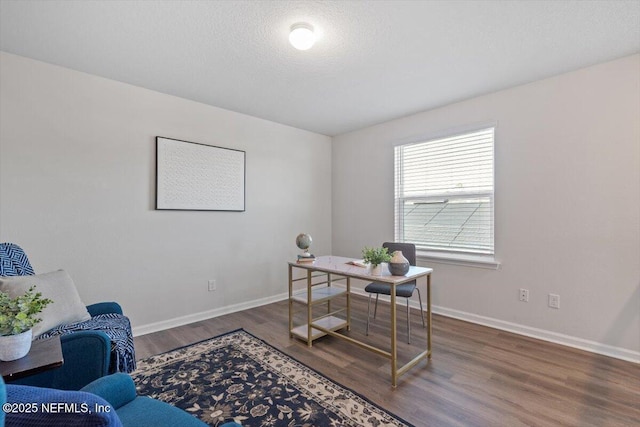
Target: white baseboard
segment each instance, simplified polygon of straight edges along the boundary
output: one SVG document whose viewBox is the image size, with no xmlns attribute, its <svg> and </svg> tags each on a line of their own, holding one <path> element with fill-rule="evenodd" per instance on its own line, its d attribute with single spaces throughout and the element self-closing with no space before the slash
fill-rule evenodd
<svg viewBox="0 0 640 427">
<path fill-rule="evenodd" d="M 433 313 L 470 322 L 518 334 L 559 344 L 611 357 L 636 363 L 640 363 L 640 352 L 630 350 L 580 338 L 545 330 L 531 327 L 465 312 L 446 308 L 433 306 Z"/>
<path fill-rule="evenodd" d="M 636 363 L 640 363 L 640 352 L 633 351 L 628 349 L 617 347 L 554 332 L 487 317 L 434 305 L 432 308 L 434 314 L 445 316 L 526 336 L 575 348 L 598 354 Z M 352 293 L 368 297 L 368 293 L 361 289 L 356 288 L 352 288 Z M 414 298 L 409 301 L 412 308 L 419 309 L 418 301 Z M 388 302 L 389 298 L 381 295 L 380 299 Z M 404 297 L 398 303 L 405 304 Z"/>
<path fill-rule="evenodd" d="M 288 299 L 288 292 L 273 296 L 218 308 L 202 312 L 195 313 L 158 322 L 132 327 L 133 336 L 139 336 L 172 328 L 232 313 L 284 300 Z"/>
<path fill-rule="evenodd" d="M 522 335 L 571 347 L 611 357 L 636 363 L 640 363 L 640 352 L 630 350 L 545 330 L 461 311 L 432 305 L 433 313 Z M 133 327 L 133 336 L 139 336 L 212 318 L 288 299 L 288 293 L 283 293 L 274 296 L 232 305 L 179 317 L 159 322 Z M 361 289 L 352 288 L 352 293 L 368 297 L 368 293 Z M 418 300 L 412 299 L 409 304 L 415 309 L 419 309 Z M 389 301 L 388 297 L 381 296 L 380 299 Z M 344 287 L 343 285 L 333 284 L 338 287 Z"/>
</svg>

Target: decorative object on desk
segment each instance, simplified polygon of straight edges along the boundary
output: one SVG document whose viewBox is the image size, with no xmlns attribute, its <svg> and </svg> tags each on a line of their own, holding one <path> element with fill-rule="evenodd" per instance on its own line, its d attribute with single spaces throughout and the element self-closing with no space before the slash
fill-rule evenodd
<svg viewBox="0 0 640 427">
<path fill-rule="evenodd" d="M 297 262 L 300 263 L 312 263 L 314 262 L 316 258 L 313 254 L 309 254 L 309 256 L 298 255 L 297 258 Z"/>
<path fill-rule="evenodd" d="M 388 264 L 389 272 L 390 270 L 391 275 L 396 276 L 403 276 L 407 274 L 410 268 L 410 264 L 408 260 L 403 255 L 402 251 L 397 250 L 392 253 L 392 257 Z"/>
<path fill-rule="evenodd" d="M 0 360 L 5 361 L 10 361 L 19 359 L 25 356 L 30 350 L 33 332 L 32 330 L 33 326 L 41 321 L 40 317 L 36 317 L 45 307 L 54 301 L 47 298 L 42 298 L 42 293 L 34 291 L 35 286 L 31 286 L 24 294 L 11 298 L 6 292 L 0 292 Z"/>
<path fill-rule="evenodd" d="M 310 257 L 314 257 L 308 251 L 311 245 L 312 241 L 312 240 L 311 236 L 305 233 L 300 233 L 296 238 L 296 243 L 297 247 L 301 249 L 303 251 L 302 256 L 306 258 Z"/>
<path fill-rule="evenodd" d="M 300 233 L 296 238 L 296 244 L 304 253 L 297 255 L 297 263 L 313 263 L 315 260 L 315 256 L 309 253 L 308 250 L 312 243 L 312 239 L 310 235 L 304 233 Z"/>
<path fill-rule="evenodd" d="M 218 426 L 229 421 L 235 421 L 246 427 L 273 426 L 322 426 L 403 427 L 412 426 L 400 418 L 372 403 L 364 397 L 344 387 L 243 330 L 239 329 L 198 343 L 139 361 L 138 368 L 132 375 L 137 387 L 138 394 L 152 397 L 171 404 L 192 414 L 211 426 Z"/>
<path fill-rule="evenodd" d="M 298 262 L 302 263 L 303 262 L 312 262 L 316 260 L 315 255 L 309 253 L 309 249 L 312 241 L 311 236 L 305 233 L 301 233 L 296 236 L 296 246 L 302 249 L 302 254 L 298 255 Z"/>
<path fill-rule="evenodd" d="M 378 247 L 372 248 L 366 247 L 362 250 L 363 258 L 363 262 L 370 264 L 371 274 L 375 276 L 379 276 L 382 275 L 382 263 L 391 261 L 391 257 L 388 252 L 388 249 L 383 247 Z"/>
<path fill-rule="evenodd" d="M 352 265 L 359 267 L 364 268 L 365 268 L 369 267 L 369 263 L 368 265 L 364 260 L 360 259 L 361 260 L 351 260 L 346 263 Z"/>
</svg>

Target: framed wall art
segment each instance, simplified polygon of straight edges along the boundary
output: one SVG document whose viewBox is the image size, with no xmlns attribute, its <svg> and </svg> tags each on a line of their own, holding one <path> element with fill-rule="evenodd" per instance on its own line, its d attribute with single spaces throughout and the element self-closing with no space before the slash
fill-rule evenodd
<svg viewBox="0 0 640 427">
<path fill-rule="evenodd" d="M 180 210 L 245 211 L 245 177 L 246 155 L 244 151 L 173 139 L 157 136 L 156 141 L 156 210 Z"/>
</svg>

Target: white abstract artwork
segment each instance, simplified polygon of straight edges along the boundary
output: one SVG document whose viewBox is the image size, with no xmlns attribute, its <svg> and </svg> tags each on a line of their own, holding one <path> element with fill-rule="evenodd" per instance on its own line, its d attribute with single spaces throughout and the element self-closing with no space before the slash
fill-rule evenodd
<svg viewBox="0 0 640 427">
<path fill-rule="evenodd" d="M 161 137 L 156 137 L 156 210 L 200 210 L 245 211 L 245 151 L 219 147 Z"/>
</svg>

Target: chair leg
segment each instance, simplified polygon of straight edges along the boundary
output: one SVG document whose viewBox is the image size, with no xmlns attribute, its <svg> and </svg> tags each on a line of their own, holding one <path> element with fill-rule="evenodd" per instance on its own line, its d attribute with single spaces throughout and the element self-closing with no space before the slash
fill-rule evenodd
<svg viewBox="0 0 640 427">
<path fill-rule="evenodd" d="M 421 312 L 423 328 L 426 328 L 424 313 L 421 297 L 421 296 L 419 288 L 415 287 L 418 292 L 419 301 L 420 307 L 420 312 Z"/>
<path fill-rule="evenodd" d="M 369 294 L 368 303 L 367 319 L 366 328 L 366 336 L 370 335 L 369 334 L 369 330 L 370 314 L 370 308 L 371 298 L 372 294 Z"/>
<path fill-rule="evenodd" d="M 377 310 L 378 304 L 379 294 L 376 294 L 376 298 L 374 312 L 374 319 L 376 318 L 377 314 Z"/>
<path fill-rule="evenodd" d="M 409 298 L 406 298 L 407 310 L 407 343 L 410 344 L 411 344 L 411 337 L 410 318 L 410 313 Z"/>
</svg>

